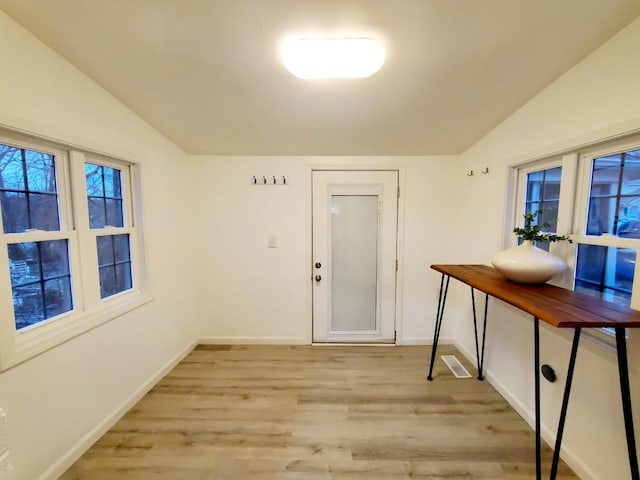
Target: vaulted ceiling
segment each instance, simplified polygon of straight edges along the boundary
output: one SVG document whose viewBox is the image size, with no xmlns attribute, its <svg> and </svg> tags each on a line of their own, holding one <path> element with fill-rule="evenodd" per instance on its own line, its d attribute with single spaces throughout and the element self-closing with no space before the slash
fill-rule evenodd
<svg viewBox="0 0 640 480">
<path fill-rule="evenodd" d="M 187 152 L 197 154 L 312 155 L 399 155 L 460 153 L 639 15 L 640 0 L 107 0 L 0 0 L 0 8 Z M 369 79 L 303 81 L 286 72 L 277 54 L 283 41 L 293 35 L 337 36 L 371 36 L 382 40 L 388 54 L 383 68 Z"/>
</svg>

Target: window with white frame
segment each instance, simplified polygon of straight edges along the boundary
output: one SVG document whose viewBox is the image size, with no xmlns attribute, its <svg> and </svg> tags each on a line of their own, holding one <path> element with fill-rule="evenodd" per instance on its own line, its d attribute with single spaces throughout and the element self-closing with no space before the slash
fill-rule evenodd
<svg viewBox="0 0 640 480">
<path fill-rule="evenodd" d="M 564 258 L 570 267 L 569 271 L 557 284 L 625 306 L 637 305 L 640 300 L 640 280 L 636 281 L 636 253 L 640 245 L 640 136 L 583 149 L 517 168 L 517 194 L 514 226 L 521 225 L 523 213 L 541 211 L 538 221 L 550 223 L 549 231 L 572 236 L 573 244 L 538 245 Z"/>
<path fill-rule="evenodd" d="M 610 301 L 629 306 L 632 299 L 637 247 L 640 236 L 640 154 L 640 144 L 627 149 L 610 153 L 605 150 L 600 154 L 583 156 L 585 186 L 581 207 L 587 212 L 581 217 L 576 262 L 575 289 L 588 293 L 601 296 Z"/>
<path fill-rule="evenodd" d="M 89 225 L 96 244 L 101 299 L 132 289 L 130 239 L 132 228 L 128 221 L 130 214 L 129 202 L 123 192 L 123 182 L 125 187 L 129 184 L 126 173 L 122 168 L 96 163 L 86 162 L 85 167 L 85 179 L 88 205 Z"/>
<path fill-rule="evenodd" d="M 0 232 L 0 366 L 5 369 L 114 317 L 149 300 L 148 296 L 142 295 L 141 274 L 143 260 L 140 255 L 140 236 L 134 217 L 136 197 L 132 180 L 136 168 L 133 164 L 9 132 L 0 132 L 0 209 L 2 222 Z"/>
<path fill-rule="evenodd" d="M 521 174 L 523 184 L 522 189 L 524 193 L 522 204 L 521 213 L 529 212 L 538 214 L 535 219 L 533 225 L 542 224 L 540 225 L 548 224 L 548 226 L 543 226 L 541 231 L 545 233 L 557 233 L 557 227 L 562 166 L 551 163 L 541 167 L 536 167 L 524 169 Z M 536 246 L 545 250 L 549 251 L 550 247 L 549 242 L 536 242 Z"/>
</svg>

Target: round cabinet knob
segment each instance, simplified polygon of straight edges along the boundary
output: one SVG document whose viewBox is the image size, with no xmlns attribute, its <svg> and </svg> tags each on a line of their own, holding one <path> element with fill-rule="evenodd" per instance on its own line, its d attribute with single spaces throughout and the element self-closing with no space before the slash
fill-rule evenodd
<svg viewBox="0 0 640 480">
<path fill-rule="evenodd" d="M 322 279 L 321 275 L 316 275 L 315 277 L 315 281 L 317 282 L 321 281 L 321 277 Z"/>
<path fill-rule="evenodd" d="M 321 264 L 320 262 L 316 262 L 315 264 L 315 268 L 319 268 L 317 269 L 321 268 Z"/>
</svg>

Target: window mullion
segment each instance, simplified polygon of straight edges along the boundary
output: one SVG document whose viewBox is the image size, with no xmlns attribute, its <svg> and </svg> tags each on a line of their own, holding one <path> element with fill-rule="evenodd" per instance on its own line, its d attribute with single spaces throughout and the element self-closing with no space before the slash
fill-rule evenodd
<svg viewBox="0 0 640 480">
<path fill-rule="evenodd" d="M 73 199 L 71 195 L 70 167 L 69 160 L 69 152 L 57 156 L 56 170 L 55 170 L 58 189 L 58 208 L 60 219 L 60 229 L 66 231 L 72 231 L 76 228 L 73 216 Z"/>
<path fill-rule="evenodd" d="M 85 174 L 85 155 L 78 151 L 70 151 L 70 158 L 72 182 L 74 186 L 73 193 L 73 200 L 74 216 L 78 242 L 78 253 L 81 273 L 78 281 L 82 286 L 82 296 L 84 307 L 90 309 L 99 305 L 100 297 L 97 267 L 98 258 L 97 256 L 95 235 L 89 227 L 89 214 L 86 191 Z"/>
<path fill-rule="evenodd" d="M 29 232 L 6 234 L 4 236 L 4 240 L 7 245 L 28 242 L 40 242 L 52 240 L 68 239 L 71 234 L 69 231 L 47 231 L 38 230 Z"/>
<path fill-rule="evenodd" d="M 124 227 L 132 227 L 132 228 L 136 226 L 133 214 L 132 201 L 132 181 L 129 168 L 122 169 L 122 177 L 121 194 L 123 206 L 124 220 Z"/>
<path fill-rule="evenodd" d="M 27 165 L 26 160 L 26 150 L 23 148 L 20 149 L 21 154 L 22 172 L 23 170 L 24 185 L 26 204 L 27 225 L 31 228 L 33 224 L 31 216 L 31 208 L 30 204 L 31 200 L 31 196 L 29 190 L 29 182 Z"/>
<path fill-rule="evenodd" d="M 131 274 L 132 276 L 132 285 L 135 290 L 140 291 L 142 287 L 141 268 L 140 269 L 141 257 L 141 253 L 139 247 L 139 240 L 136 228 L 132 230 L 129 234 L 130 244 Z"/>
<path fill-rule="evenodd" d="M 576 192 L 576 188 L 578 172 L 577 164 L 578 158 L 577 154 L 568 154 L 563 156 L 562 163 L 562 168 L 561 181 L 559 195 L 559 203 L 557 223 L 557 233 L 561 235 L 569 235 L 574 233 L 573 228 L 574 209 L 572 207 Z"/>
<path fill-rule="evenodd" d="M 613 230 L 612 234 L 616 235 L 618 231 L 620 203 L 621 199 L 622 190 L 624 175 L 625 159 L 626 153 L 622 152 L 621 157 L 620 170 L 619 172 L 616 193 Z"/>
<path fill-rule="evenodd" d="M 561 163 L 562 169 L 559 194 L 558 207 L 558 214 L 556 228 L 556 233 L 560 235 L 570 235 L 574 233 L 572 228 L 574 215 L 573 203 L 576 193 L 577 176 L 579 170 L 577 164 L 578 156 L 574 153 L 563 155 Z M 567 263 L 568 267 L 558 280 L 556 284 L 568 289 L 573 289 L 576 250 L 576 246 L 567 242 L 559 242 L 550 246 L 550 252 L 563 259 Z"/>
<path fill-rule="evenodd" d="M 2 266 L 2 275 L 0 275 L 0 367 L 4 368 L 15 353 L 15 335 L 12 290 L 11 285 L 7 244 L 2 240 L 5 236 L 3 238 L 0 227 L 0 262 Z"/>
</svg>

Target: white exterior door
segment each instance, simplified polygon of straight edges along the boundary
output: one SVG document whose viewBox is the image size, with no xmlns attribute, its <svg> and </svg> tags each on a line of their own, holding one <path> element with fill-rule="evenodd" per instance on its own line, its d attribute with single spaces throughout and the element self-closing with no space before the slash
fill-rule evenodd
<svg viewBox="0 0 640 480">
<path fill-rule="evenodd" d="M 312 272 L 313 292 L 313 342 L 395 342 L 395 314 L 398 177 L 398 171 L 312 171 L 313 259 Z"/>
</svg>

